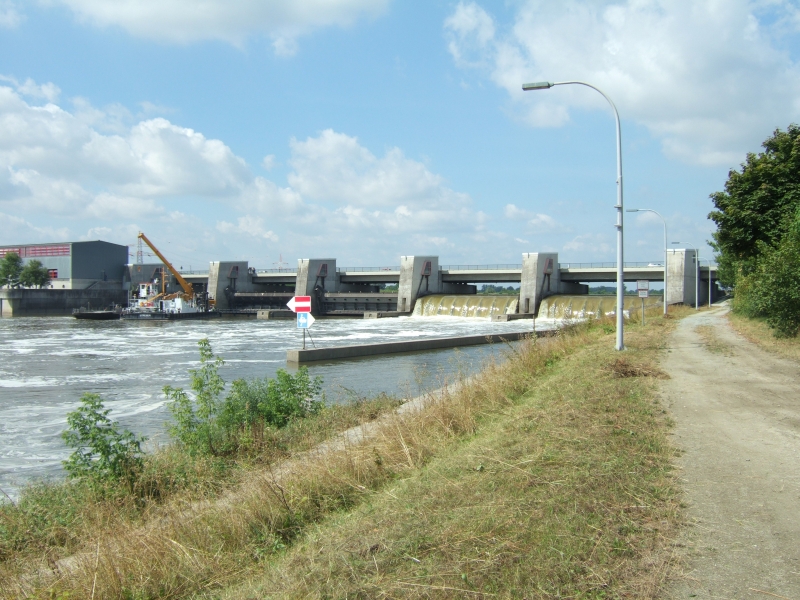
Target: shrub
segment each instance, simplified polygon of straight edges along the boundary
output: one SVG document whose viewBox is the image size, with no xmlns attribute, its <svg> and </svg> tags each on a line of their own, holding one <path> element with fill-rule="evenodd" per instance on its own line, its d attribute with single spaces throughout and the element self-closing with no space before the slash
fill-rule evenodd
<svg viewBox="0 0 800 600">
<path fill-rule="evenodd" d="M 61 434 L 67 445 L 76 449 L 64 463 L 70 478 L 85 478 L 98 483 L 124 481 L 131 489 L 141 468 L 143 455 L 141 447 L 146 438 L 138 437 L 128 430 L 120 430 L 118 422 L 108 419 L 109 409 L 105 409 L 99 394 L 85 393 L 81 399 L 81 406 L 66 416 L 70 429 Z"/>
<path fill-rule="evenodd" d="M 201 368 L 191 371 L 191 387 L 195 394 L 195 401 L 183 389 L 166 386 L 164 392 L 169 400 L 168 407 L 175 421 L 169 431 L 190 453 L 220 456 L 239 452 L 258 445 L 256 440 L 263 439 L 264 427 L 282 428 L 293 419 L 316 413 L 324 405 L 320 398 L 322 381 L 309 376 L 307 368 L 301 367 L 295 376 L 280 368 L 274 379 L 235 380 L 227 397 L 220 397 L 226 385 L 217 370 L 225 362 L 219 357 L 215 357 L 208 339 L 199 340 Z"/>
</svg>

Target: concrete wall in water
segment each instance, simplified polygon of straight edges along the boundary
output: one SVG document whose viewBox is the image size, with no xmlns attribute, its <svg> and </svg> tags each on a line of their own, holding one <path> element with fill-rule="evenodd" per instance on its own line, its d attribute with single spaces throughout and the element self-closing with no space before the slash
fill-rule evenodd
<svg viewBox="0 0 800 600">
<path fill-rule="evenodd" d="M 321 297 L 327 292 L 337 292 L 339 284 L 335 258 L 327 259 L 299 259 L 295 291 L 295 295 L 301 295 L 312 296 L 312 313 L 319 314 L 321 307 Z"/>
<path fill-rule="evenodd" d="M 526 314 L 536 314 L 540 303 L 543 298 L 560 292 L 560 274 L 557 253 L 523 253 L 523 257 L 520 290 L 520 299 L 518 312 Z"/>
<path fill-rule="evenodd" d="M 99 309 L 114 305 L 127 306 L 127 291 L 119 289 L 99 289 L 93 288 L 88 290 L 58 289 L 28 289 L 0 290 L 0 313 L 1 317 L 22 316 L 48 316 L 71 315 L 73 310 L 82 307 L 88 307 Z"/>
<path fill-rule="evenodd" d="M 209 263 L 208 289 L 209 297 L 216 301 L 216 308 L 220 310 L 228 309 L 229 305 L 224 290 L 229 287 L 233 290 L 244 292 L 253 291 L 252 280 L 248 272 L 248 261 L 217 261 Z"/>
<path fill-rule="evenodd" d="M 412 311 L 417 298 L 428 294 L 439 293 L 441 288 L 438 257 L 426 256 L 402 256 L 401 259 L 397 306 L 398 312 L 408 312 Z"/>
</svg>

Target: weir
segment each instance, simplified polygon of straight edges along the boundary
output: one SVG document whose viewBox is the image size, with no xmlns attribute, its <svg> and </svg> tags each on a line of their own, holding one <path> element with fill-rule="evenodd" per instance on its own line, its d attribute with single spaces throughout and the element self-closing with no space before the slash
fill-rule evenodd
<svg viewBox="0 0 800 600">
<path fill-rule="evenodd" d="M 483 295 L 479 296 L 457 295 L 430 295 L 418 299 L 413 312 L 413 316 L 450 316 L 472 318 L 489 318 L 495 315 L 504 314 L 513 314 L 517 312 L 518 304 L 518 296 Z"/>
<path fill-rule="evenodd" d="M 616 313 L 616 295 L 562 295 L 545 298 L 541 303 L 537 317 L 542 318 L 559 319 L 582 318 L 610 316 Z M 624 300 L 624 311 L 633 317 L 641 308 L 643 300 L 636 296 L 626 296 Z M 650 296 L 644 300 L 645 310 L 661 308 L 663 300 L 661 296 Z"/>
</svg>

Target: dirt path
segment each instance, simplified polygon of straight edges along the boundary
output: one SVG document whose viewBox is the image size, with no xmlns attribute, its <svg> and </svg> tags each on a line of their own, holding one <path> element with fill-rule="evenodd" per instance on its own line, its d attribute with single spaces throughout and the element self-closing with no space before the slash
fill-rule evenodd
<svg viewBox="0 0 800 600">
<path fill-rule="evenodd" d="M 784 598 L 800 600 L 800 364 L 766 353 L 734 332 L 725 320 L 726 306 L 683 319 L 671 339 L 663 367 L 672 377 L 664 383 L 663 393 L 676 424 L 673 441 L 683 452 L 678 461 L 685 490 L 689 524 L 677 548 L 684 560 L 684 575 L 672 583 L 667 598 Z"/>
</svg>

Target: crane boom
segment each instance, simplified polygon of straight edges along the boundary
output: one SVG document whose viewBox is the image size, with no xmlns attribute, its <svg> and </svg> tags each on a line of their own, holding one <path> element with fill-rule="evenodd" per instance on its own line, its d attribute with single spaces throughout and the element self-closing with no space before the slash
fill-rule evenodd
<svg viewBox="0 0 800 600">
<path fill-rule="evenodd" d="M 139 231 L 138 238 L 142 240 L 148 245 L 175 277 L 185 293 L 191 297 L 194 293 L 193 286 L 183 278 L 179 272 L 174 267 L 143 233 Z"/>
</svg>

